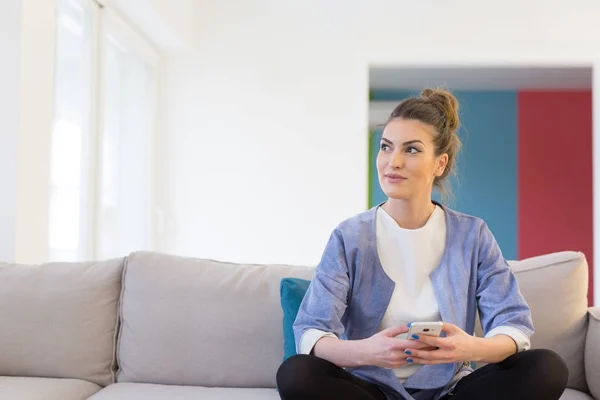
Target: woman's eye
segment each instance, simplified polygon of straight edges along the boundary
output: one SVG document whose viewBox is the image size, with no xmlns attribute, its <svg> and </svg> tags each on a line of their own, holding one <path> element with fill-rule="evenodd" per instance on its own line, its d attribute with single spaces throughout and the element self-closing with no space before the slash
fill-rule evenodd
<svg viewBox="0 0 600 400">
<path fill-rule="evenodd" d="M 420 152 L 417 148 L 413 147 L 408 147 L 407 150 L 408 153 L 412 154 L 416 154 Z"/>
<path fill-rule="evenodd" d="M 388 144 L 382 143 L 380 147 L 381 150 L 386 151 L 391 147 Z"/>
</svg>

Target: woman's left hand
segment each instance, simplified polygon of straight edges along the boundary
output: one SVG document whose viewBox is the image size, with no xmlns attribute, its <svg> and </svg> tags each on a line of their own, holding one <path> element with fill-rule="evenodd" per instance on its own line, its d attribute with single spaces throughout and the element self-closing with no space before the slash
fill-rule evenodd
<svg viewBox="0 0 600 400">
<path fill-rule="evenodd" d="M 477 361 L 475 355 L 475 349 L 477 345 L 477 338 L 468 334 L 456 325 L 444 322 L 442 330 L 448 335 L 445 337 L 436 337 L 424 335 L 415 335 L 419 338 L 408 338 L 433 347 L 438 349 L 432 350 L 419 350 L 408 347 L 405 352 L 408 356 L 407 361 L 410 363 L 421 364 L 430 365 L 434 364 L 459 363 L 470 361 Z"/>
</svg>

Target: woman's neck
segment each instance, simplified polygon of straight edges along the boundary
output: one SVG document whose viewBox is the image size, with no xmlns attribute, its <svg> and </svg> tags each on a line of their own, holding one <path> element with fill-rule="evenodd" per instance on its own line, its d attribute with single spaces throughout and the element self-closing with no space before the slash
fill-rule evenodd
<svg viewBox="0 0 600 400">
<path fill-rule="evenodd" d="M 394 199 L 389 199 L 382 207 L 399 225 L 401 227 L 405 229 L 417 229 L 423 227 L 428 221 L 436 206 L 430 201 L 417 201 Z"/>
</svg>

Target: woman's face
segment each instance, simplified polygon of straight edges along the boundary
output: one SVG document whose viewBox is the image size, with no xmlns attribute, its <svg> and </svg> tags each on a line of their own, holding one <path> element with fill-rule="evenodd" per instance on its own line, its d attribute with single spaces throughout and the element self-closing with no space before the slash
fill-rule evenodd
<svg viewBox="0 0 600 400">
<path fill-rule="evenodd" d="M 391 199 L 409 199 L 422 196 L 431 196 L 434 178 L 442 175 L 447 164 L 448 157 L 446 153 L 436 157 L 433 139 L 433 132 L 434 128 L 417 120 L 403 119 L 398 118 L 389 122 L 384 130 L 377 158 L 377 166 L 379 182 L 384 193 Z"/>
</svg>

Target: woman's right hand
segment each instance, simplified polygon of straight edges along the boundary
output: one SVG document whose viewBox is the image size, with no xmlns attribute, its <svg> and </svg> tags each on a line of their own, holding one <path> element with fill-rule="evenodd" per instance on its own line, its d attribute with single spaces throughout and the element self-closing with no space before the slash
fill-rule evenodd
<svg viewBox="0 0 600 400">
<path fill-rule="evenodd" d="M 406 364 L 406 358 L 410 357 L 404 353 L 407 348 L 419 350 L 424 350 L 433 349 L 429 346 L 413 340 L 396 338 L 396 336 L 406 333 L 410 330 L 405 324 L 401 326 L 392 327 L 385 329 L 366 339 L 362 340 L 362 351 L 365 356 L 365 364 L 391 369 L 398 368 Z"/>
</svg>

